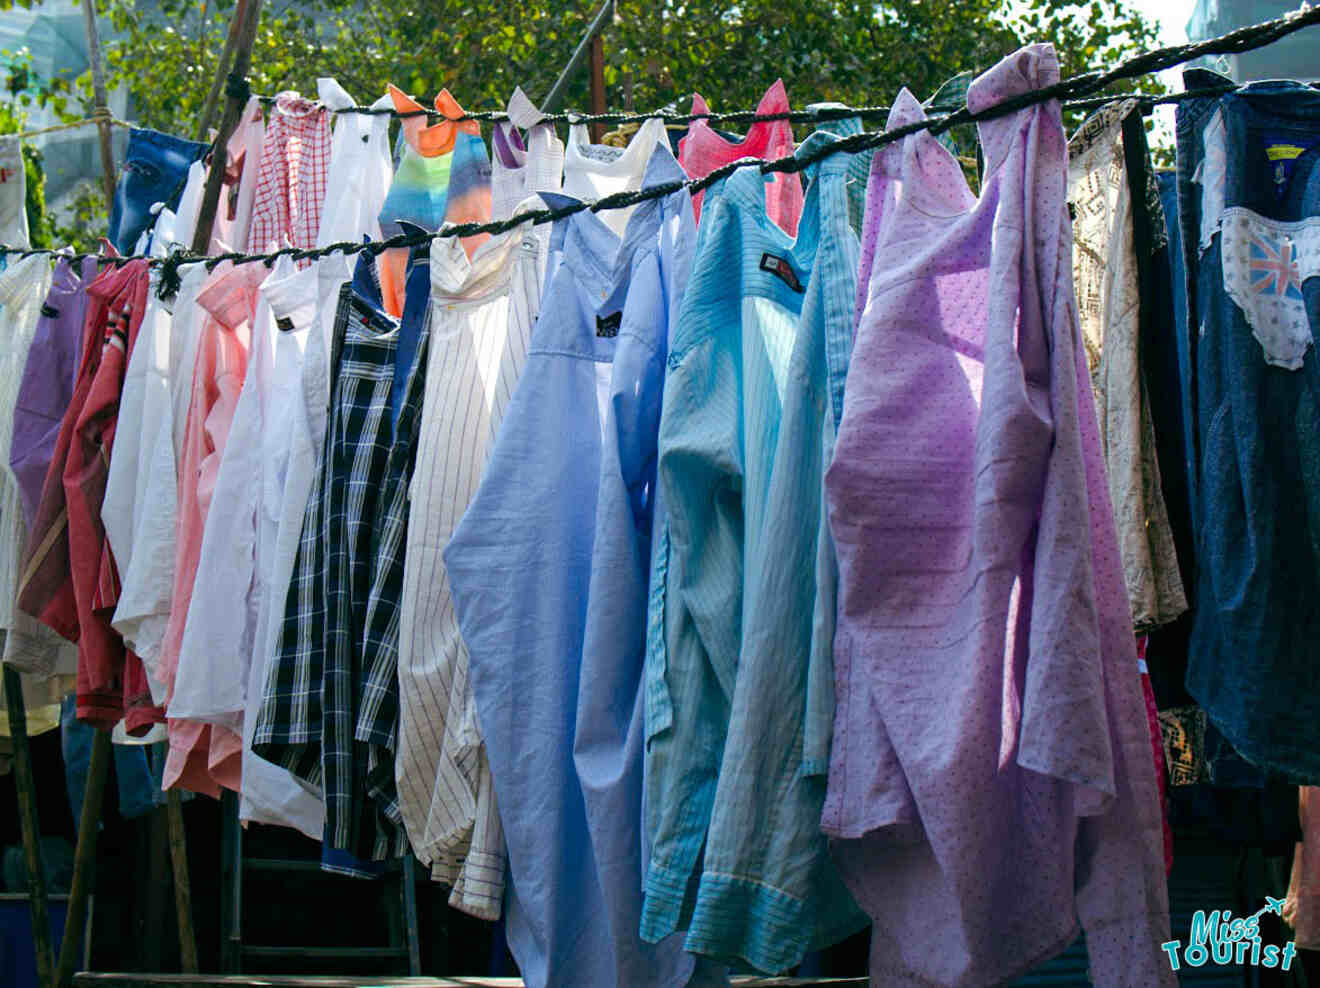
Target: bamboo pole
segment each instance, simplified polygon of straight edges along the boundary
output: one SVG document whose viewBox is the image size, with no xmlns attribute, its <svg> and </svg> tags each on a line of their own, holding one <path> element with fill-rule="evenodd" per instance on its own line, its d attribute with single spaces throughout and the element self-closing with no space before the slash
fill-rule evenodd
<svg viewBox="0 0 1320 988">
<path fill-rule="evenodd" d="M 614 14 L 614 0 L 605 0 L 589 25 L 587 31 L 542 103 L 540 108 L 543 113 L 555 112 L 561 102 L 574 75 L 591 48 L 591 42 L 607 25 L 612 19 Z"/>
<path fill-rule="evenodd" d="M 113 209 L 116 172 L 111 139 L 111 127 L 101 54 L 99 31 L 96 21 L 96 9 L 95 0 L 83 0 L 82 4 L 88 48 L 88 56 L 92 79 L 95 105 L 94 115 L 97 119 L 103 174 L 102 181 L 108 209 Z"/>
<path fill-rule="evenodd" d="M 237 32 L 232 70 L 224 75 L 227 81 L 225 109 L 215 141 L 192 247 L 193 253 L 204 254 L 208 252 L 227 161 L 227 145 L 239 121 L 246 104 L 245 87 L 237 84 L 241 80 L 245 80 L 250 66 L 251 54 L 261 10 L 261 0 L 247 0 L 246 4 L 236 10 L 235 17 L 242 15 L 242 23 Z"/>
<path fill-rule="evenodd" d="M 240 27 L 245 17 L 245 12 L 248 0 L 238 0 L 234 15 L 231 19 L 226 38 L 226 42 L 221 54 L 216 74 L 205 100 L 199 119 L 196 141 L 205 142 L 216 115 L 219 103 L 219 99 L 237 43 Z"/>
<path fill-rule="evenodd" d="M 45 871 L 41 851 L 34 777 L 27 732 L 26 717 L 21 680 L 17 671 L 6 665 L 3 676 L 11 736 L 14 744 L 14 768 L 25 861 L 30 888 L 29 899 L 38 982 L 44 988 L 50 988 L 54 971 L 54 962 Z"/>
<path fill-rule="evenodd" d="M 180 947 L 181 966 L 184 973 L 189 974 L 197 973 L 198 967 L 196 940 L 191 907 L 191 890 L 186 840 L 181 797 L 177 788 L 167 791 L 168 836 L 175 891 L 175 899 Z"/>
<path fill-rule="evenodd" d="M 67 988 L 72 982 L 86 925 L 88 898 L 92 884 L 104 788 L 111 758 L 111 740 L 109 731 L 97 729 L 94 734 L 90 763 L 81 811 L 68 909 L 55 980 L 55 988 Z"/>
</svg>

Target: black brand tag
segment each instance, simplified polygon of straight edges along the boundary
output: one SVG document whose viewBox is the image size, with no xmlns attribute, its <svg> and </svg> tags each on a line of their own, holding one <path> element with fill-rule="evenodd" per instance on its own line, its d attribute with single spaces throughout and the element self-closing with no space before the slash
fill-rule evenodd
<svg viewBox="0 0 1320 988">
<path fill-rule="evenodd" d="M 767 271 L 777 276 L 795 292 L 802 293 L 804 289 L 790 263 L 787 259 L 768 253 L 763 253 L 760 263 L 761 270 Z"/>
<path fill-rule="evenodd" d="M 41 310 L 42 316 L 53 319 L 58 318 L 60 313 L 59 309 L 49 304 L 43 304 Z"/>
<path fill-rule="evenodd" d="M 608 316 L 596 316 L 596 336 L 604 338 L 612 338 L 617 336 L 621 324 L 622 314 L 621 309 Z"/>
<path fill-rule="evenodd" d="M 277 329 L 282 332 L 287 332 L 291 331 L 295 328 L 292 319 L 288 317 L 280 317 L 276 319 Z"/>
</svg>

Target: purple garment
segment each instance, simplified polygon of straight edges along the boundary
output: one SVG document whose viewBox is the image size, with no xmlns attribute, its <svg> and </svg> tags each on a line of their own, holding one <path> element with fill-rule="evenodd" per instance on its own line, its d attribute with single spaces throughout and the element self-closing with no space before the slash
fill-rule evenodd
<svg viewBox="0 0 1320 988">
<path fill-rule="evenodd" d="M 52 274 L 52 286 L 44 303 L 25 365 L 16 405 L 10 465 L 16 476 L 27 527 L 31 529 L 62 421 L 71 400 L 79 361 L 83 323 L 87 304 L 86 286 L 96 274 L 96 261 L 84 259 L 81 279 L 68 259 L 60 257 Z"/>
<path fill-rule="evenodd" d="M 886 985 L 991 985 L 1011 978 L 1066 948 L 1083 926 L 1096 985 L 1146 987 L 1177 983 L 1159 944 L 1170 939 L 1160 814 L 1133 635 L 1071 284 L 1071 231 L 1066 205 L 1066 142 L 1056 102 L 981 124 L 988 169 L 980 200 L 969 191 L 957 161 L 927 132 L 915 134 L 875 154 L 861 260 L 865 291 L 834 460 L 826 476 L 828 508 L 841 572 L 835 645 L 837 710 L 823 825 L 852 890 L 874 921 L 871 981 Z M 1052 46 L 1021 49 L 977 80 L 967 94 L 973 112 L 1059 78 Z M 924 117 L 918 102 L 904 90 L 890 115 L 890 129 Z"/>
</svg>

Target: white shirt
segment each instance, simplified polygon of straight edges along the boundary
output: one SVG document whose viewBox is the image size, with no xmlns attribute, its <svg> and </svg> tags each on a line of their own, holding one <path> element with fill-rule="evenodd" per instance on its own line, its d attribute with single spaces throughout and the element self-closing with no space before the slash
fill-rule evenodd
<svg viewBox="0 0 1320 988">
<path fill-rule="evenodd" d="M 651 155 L 657 143 L 668 144 L 663 119 L 651 117 L 641 125 L 625 150 L 590 143 L 587 126 L 580 124 L 571 125 L 564 167 L 563 194 L 582 200 L 592 200 L 623 191 L 633 191 L 641 188 Z M 622 237 L 635 207 L 600 211 L 598 215 L 618 236 Z"/>
<path fill-rule="evenodd" d="M 184 266 L 181 286 L 172 307 L 172 317 L 142 324 L 136 348 L 149 362 L 145 372 L 141 436 L 136 473 L 132 533 L 128 550 L 122 555 L 115 549 L 121 576 L 120 598 L 111 623 L 143 661 L 157 704 L 165 700 L 155 692 L 164 680 L 159 667 L 160 649 L 172 602 L 178 502 L 177 459 L 182 440 L 203 319 L 196 299 L 209 275 L 204 264 Z"/>
<path fill-rule="evenodd" d="M 491 152 L 492 219 L 499 220 L 512 216 L 518 205 L 529 196 L 541 192 L 558 192 L 562 182 L 565 152 L 563 142 L 558 138 L 554 125 L 543 121 L 543 116 L 521 89 L 517 87 L 507 105 L 508 121 L 496 123 Z M 526 131 L 525 148 L 516 133 L 520 129 Z"/>
<path fill-rule="evenodd" d="M 295 334 L 304 334 L 300 362 L 296 376 L 290 363 L 286 382 L 294 386 L 280 399 L 279 429 L 289 437 L 278 492 L 263 481 L 261 559 L 266 578 L 258 596 L 253 661 L 247 690 L 243 740 L 243 780 L 240 804 L 240 819 L 285 823 L 318 840 L 323 837 L 324 811 L 321 796 L 288 772 L 258 757 L 250 750 L 266 683 L 274 660 L 305 513 L 317 475 L 317 465 L 325 434 L 329 396 L 329 348 L 339 289 L 352 278 L 348 261 L 342 254 L 332 254 L 284 282 L 262 285 L 276 319 L 290 319 Z M 250 785 L 257 771 L 266 773 L 268 769 L 282 773 L 282 788 Z M 272 457 L 277 475 L 280 471 L 278 455 Z"/>
<path fill-rule="evenodd" d="M 432 313 L 427 371 L 406 538 L 399 639 L 400 733 L 395 772 L 402 817 L 416 856 L 431 867 L 433 879 L 451 884 L 450 906 L 488 920 L 499 916 L 504 882 L 505 850 L 490 771 L 468 676 L 469 656 L 460 635 L 442 552 L 479 485 L 496 432 L 524 365 L 539 305 L 550 227 L 529 225 L 488 240 L 469 260 L 457 238 L 434 240 L 430 255 Z M 543 205 L 538 196 L 526 204 L 532 209 Z"/>
<path fill-rule="evenodd" d="M 29 231 L 26 212 L 26 180 L 20 140 L 17 136 L 0 137 L 0 242 L 10 247 L 29 247 Z"/>
<path fill-rule="evenodd" d="M 315 246 L 322 247 L 341 242 L 381 239 L 378 217 L 393 178 L 393 170 L 389 142 L 390 116 L 355 113 L 339 113 L 335 115 L 327 179 L 327 196 L 323 208 Z M 330 110 L 353 106 L 355 102 L 333 78 L 319 78 L 317 82 L 319 99 Z M 375 109 L 391 109 L 393 104 L 388 96 L 383 96 L 371 106 Z"/>
<path fill-rule="evenodd" d="M 205 526 L 193 594 L 204 606 L 189 607 L 170 709 L 171 717 L 202 721 L 244 736 L 250 687 L 260 688 L 261 679 L 253 680 L 259 604 L 266 587 L 276 533 L 268 520 L 273 502 L 278 510 L 289 442 L 291 405 L 298 394 L 302 357 L 315 309 L 316 271 L 312 267 L 298 273 L 292 260 L 283 256 L 263 283 L 254 320 L 248 367 L 222 457 Z M 265 761 L 245 758 L 240 789 L 249 809 L 246 819 L 292 826 L 318 840 L 322 833 L 320 802 L 286 771 Z M 287 298 L 310 297 L 310 311 L 295 324 L 278 322 L 289 317 Z M 256 675 L 265 675 L 264 661 Z"/>
</svg>

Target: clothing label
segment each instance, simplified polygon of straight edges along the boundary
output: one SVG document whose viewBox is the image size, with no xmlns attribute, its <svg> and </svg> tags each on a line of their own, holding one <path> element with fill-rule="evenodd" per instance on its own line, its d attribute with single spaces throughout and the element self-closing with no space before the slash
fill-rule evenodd
<svg viewBox="0 0 1320 988">
<path fill-rule="evenodd" d="M 596 316 L 596 336 L 603 338 L 613 338 L 617 336 L 621 324 L 622 310 L 615 312 L 608 316 Z"/>
<path fill-rule="evenodd" d="M 762 255 L 760 262 L 760 269 L 776 275 L 795 292 L 802 293 L 804 289 L 789 261 L 785 258 L 774 255 L 767 252 Z"/>
<path fill-rule="evenodd" d="M 295 327 L 292 319 L 288 317 L 278 317 L 276 320 L 277 329 L 281 332 L 291 332 Z"/>
<path fill-rule="evenodd" d="M 1265 154 L 1271 166 L 1273 180 L 1277 186 L 1285 187 L 1292 177 L 1298 158 L 1313 148 L 1320 140 L 1316 139 L 1297 141 L 1294 135 L 1283 133 L 1265 134 Z M 1280 188 L 1280 195 L 1284 191 Z"/>
<path fill-rule="evenodd" d="M 1270 161 L 1289 160 L 1299 157 L 1304 152 L 1305 148 L 1294 144 L 1270 144 L 1265 150 Z"/>
<path fill-rule="evenodd" d="M 605 163 L 612 163 L 622 157 L 624 149 L 603 145 L 581 143 L 577 145 L 578 151 L 582 157 L 592 160 Z"/>
</svg>

